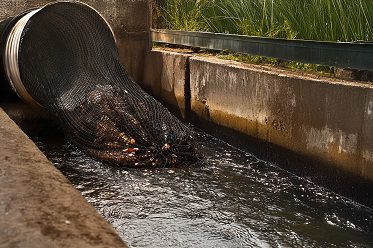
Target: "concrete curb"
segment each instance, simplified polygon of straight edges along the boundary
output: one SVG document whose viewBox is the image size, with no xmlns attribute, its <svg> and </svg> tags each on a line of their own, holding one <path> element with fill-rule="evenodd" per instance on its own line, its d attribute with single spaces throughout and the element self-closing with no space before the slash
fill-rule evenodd
<svg viewBox="0 0 373 248">
<path fill-rule="evenodd" d="M 70 183 L 48 160 L 36 146 L 0 108 L 0 230 L 1 247 L 117 247 L 126 247 L 125 243 L 118 236 L 113 229 L 80 194 Z"/>
</svg>

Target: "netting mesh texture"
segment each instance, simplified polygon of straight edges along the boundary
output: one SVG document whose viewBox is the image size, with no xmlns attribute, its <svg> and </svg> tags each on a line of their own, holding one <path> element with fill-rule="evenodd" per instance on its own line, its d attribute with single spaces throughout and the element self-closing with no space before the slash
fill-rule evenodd
<svg viewBox="0 0 373 248">
<path fill-rule="evenodd" d="M 27 91 L 37 102 L 58 119 L 65 134 L 71 141 L 94 156 L 107 161 L 130 166 L 159 166 L 182 165 L 196 163 L 200 157 L 197 146 L 195 131 L 180 121 L 151 96 L 144 92 L 129 76 L 119 61 L 115 40 L 109 27 L 103 18 L 92 9 L 82 4 L 72 3 L 57 3 L 45 7 L 33 16 L 27 24 L 23 32 L 19 50 L 19 65 L 22 81 Z"/>
</svg>

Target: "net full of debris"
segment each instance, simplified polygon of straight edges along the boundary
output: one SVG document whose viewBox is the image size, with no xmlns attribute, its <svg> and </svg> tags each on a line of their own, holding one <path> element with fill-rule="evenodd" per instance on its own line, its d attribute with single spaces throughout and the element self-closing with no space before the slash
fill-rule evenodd
<svg viewBox="0 0 373 248">
<path fill-rule="evenodd" d="M 141 89 L 130 77 L 119 61 L 115 38 L 109 25 L 99 13 L 88 5 L 81 3 L 58 2 L 39 9 L 31 10 L 7 22 L 3 29 L 1 52 L 4 72 L 14 91 L 26 102 L 40 106 L 56 117 L 69 140 L 92 155 L 105 161 L 128 166 L 170 166 L 194 164 L 200 160 L 201 156 L 199 151 L 196 132 L 189 126 L 181 122 L 156 100 Z"/>
</svg>

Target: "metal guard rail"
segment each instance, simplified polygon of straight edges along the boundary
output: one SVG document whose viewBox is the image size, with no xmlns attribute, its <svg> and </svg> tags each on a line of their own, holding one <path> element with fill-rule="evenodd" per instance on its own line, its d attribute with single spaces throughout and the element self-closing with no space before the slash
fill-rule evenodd
<svg viewBox="0 0 373 248">
<path fill-rule="evenodd" d="M 186 31 L 164 30 L 152 29 L 152 42 L 172 44 L 216 50 L 227 50 L 246 54 L 262 56 L 280 59 L 282 60 L 293 61 L 312 64 L 316 64 L 361 70 L 373 71 L 373 43 L 367 42 L 356 43 L 346 42 L 331 42 L 319 41 L 297 40 L 292 40 L 273 38 L 257 37 L 215 33 Z"/>
</svg>

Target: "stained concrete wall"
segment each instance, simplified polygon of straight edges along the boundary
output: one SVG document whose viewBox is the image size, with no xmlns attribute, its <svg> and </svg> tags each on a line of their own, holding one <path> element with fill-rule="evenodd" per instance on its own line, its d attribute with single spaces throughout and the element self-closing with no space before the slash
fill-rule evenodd
<svg viewBox="0 0 373 248">
<path fill-rule="evenodd" d="M 48 160 L 36 146 L 0 108 L 0 217 L 0 247 L 28 247 L 32 248 L 53 247 L 127 247 L 113 229 L 95 210 L 58 170 Z"/>
<path fill-rule="evenodd" d="M 359 176 L 373 180 L 373 86 L 357 82 L 351 82 L 323 77 L 306 75 L 268 67 L 250 65 L 208 57 L 201 57 L 165 51 L 152 51 L 152 56 L 148 57 L 147 65 L 152 65 L 151 69 L 147 69 L 145 78 L 152 78 L 144 81 L 145 87 L 153 89 L 152 93 L 169 103 L 173 103 L 175 107 L 181 107 L 180 102 L 172 99 L 179 99 L 183 93 L 179 92 L 168 86 L 174 82 L 180 85 L 184 79 L 191 79 L 184 81 L 191 92 L 184 92 L 187 104 L 190 100 L 191 114 L 196 116 L 200 120 L 204 120 L 235 131 L 253 138 L 270 143 L 287 150 L 332 165 Z M 160 89 L 166 90 L 169 94 L 163 94 Z M 178 81 L 175 76 L 183 78 Z"/>
<path fill-rule="evenodd" d="M 80 2 L 84 2 L 90 5 L 99 11 L 108 21 L 112 27 L 116 36 L 120 57 L 122 62 L 131 76 L 138 81 L 142 81 L 145 54 L 150 48 L 150 37 L 149 33 L 150 29 L 150 5 L 148 0 L 109 0 L 105 1 L 99 0 L 83 0 Z M 0 20 L 19 14 L 27 9 L 44 6 L 44 5 L 56 1 L 50 0 L 0 0 Z"/>
</svg>

